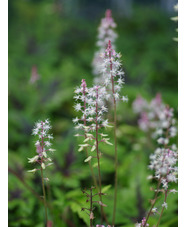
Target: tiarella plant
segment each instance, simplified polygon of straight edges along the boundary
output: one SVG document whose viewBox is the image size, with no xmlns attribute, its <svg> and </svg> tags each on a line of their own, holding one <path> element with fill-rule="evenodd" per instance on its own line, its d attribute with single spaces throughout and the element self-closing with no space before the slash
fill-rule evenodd
<svg viewBox="0 0 186 227">
<path fill-rule="evenodd" d="M 154 153 L 150 155 L 150 162 L 149 169 L 154 170 L 154 176 L 150 176 L 149 179 L 157 179 L 157 187 L 155 190 L 155 194 L 154 198 L 151 202 L 151 207 L 147 215 L 147 216 L 141 224 L 141 226 L 148 226 L 147 222 L 151 214 L 157 213 L 158 209 L 154 206 L 158 199 L 160 193 L 164 193 L 164 199 L 161 210 L 157 225 L 158 226 L 160 222 L 164 209 L 168 207 L 167 202 L 167 198 L 168 194 L 178 192 L 174 188 L 169 189 L 170 183 L 177 183 L 177 148 L 175 144 L 170 145 L 171 138 L 175 137 L 177 133 L 177 129 L 175 125 L 175 120 L 174 118 L 173 109 L 163 104 L 161 98 L 160 94 L 157 94 L 155 99 L 154 99 L 149 103 L 141 97 L 138 97 L 133 104 L 134 111 L 140 114 L 140 119 L 138 122 L 141 129 L 145 131 L 151 131 L 152 138 L 156 139 L 159 146 Z"/>
<path fill-rule="evenodd" d="M 35 143 L 37 156 L 36 154 L 33 158 L 28 158 L 28 162 L 34 164 L 38 166 L 33 169 L 28 171 L 29 172 L 35 173 L 36 171 L 40 171 L 41 173 L 41 177 L 43 194 L 43 198 L 45 210 L 45 215 L 46 223 L 48 223 L 47 206 L 46 198 L 46 194 L 44 182 L 49 180 L 48 178 L 44 178 L 43 170 L 48 166 L 52 165 L 52 159 L 50 158 L 48 153 L 53 151 L 55 150 L 51 148 L 51 144 L 52 145 L 50 141 L 54 138 L 53 137 L 50 133 L 49 135 L 49 131 L 51 128 L 50 124 L 48 119 L 44 121 L 39 121 L 36 123 L 32 134 L 37 137 L 37 139 Z"/>
<path fill-rule="evenodd" d="M 99 194 L 100 200 L 102 203 L 102 194 L 101 190 L 102 186 L 101 173 L 100 159 L 102 155 L 99 148 L 100 143 L 104 143 L 109 145 L 113 145 L 109 141 L 108 135 L 103 133 L 104 128 L 110 127 L 108 120 L 104 118 L 104 113 L 108 111 L 106 106 L 104 104 L 104 99 L 109 97 L 106 91 L 105 87 L 97 86 L 97 85 L 90 88 L 87 87 L 85 80 L 82 80 L 82 83 L 80 87 L 76 88 L 74 97 L 77 102 L 75 105 L 75 111 L 81 112 L 81 116 L 73 119 L 73 121 L 76 125 L 75 128 L 84 132 L 81 134 L 76 134 L 76 136 L 83 136 L 84 140 L 79 146 L 79 152 L 85 150 L 87 156 L 84 161 L 89 162 L 90 168 L 91 166 L 90 162 L 93 158 L 97 160 L 98 172 L 98 176 Z M 102 206 L 101 207 L 102 217 L 106 218 Z M 94 172 L 91 170 L 92 174 Z M 95 182 L 94 175 L 93 177 Z M 95 184 L 97 185 L 97 181 Z"/>
<path fill-rule="evenodd" d="M 100 55 L 102 57 L 101 72 L 104 83 L 103 81 L 104 86 L 107 88 L 107 91 L 111 98 L 113 105 L 114 115 L 113 119 L 114 129 L 114 139 L 115 159 L 115 176 L 114 199 L 113 214 L 112 225 L 116 224 L 115 223 L 116 206 L 117 198 L 117 172 L 118 164 L 117 145 L 117 137 L 116 133 L 117 127 L 117 111 L 116 113 L 117 107 L 117 103 L 120 99 L 121 100 L 125 102 L 129 101 L 127 96 L 122 96 L 120 95 L 120 91 L 123 86 L 124 82 L 125 84 L 124 77 L 124 73 L 121 67 L 121 62 L 120 60 L 121 54 L 117 53 L 112 47 L 111 42 L 109 39 L 108 44 L 108 45 L 105 51 L 105 52 Z"/>
<path fill-rule="evenodd" d="M 112 42 L 113 48 L 115 48 L 115 41 L 117 37 L 117 35 L 115 31 L 114 30 L 116 27 L 117 26 L 112 17 L 112 13 L 110 9 L 107 9 L 105 15 L 105 19 L 104 17 L 101 21 L 101 23 L 98 29 L 98 39 L 96 45 L 98 49 L 95 53 L 94 56 L 94 58 L 92 64 L 93 69 L 93 73 L 96 77 L 94 81 L 96 84 L 102 82 L 103 82 L 103 78 L 101 76 L 100 78 L 101 64 L 103 61 L 103 60 L 100 56 L 100 54 L 104 52 L 109 40 Z"/>
<path fill-rule="evenodd" d="M 170 188 L 171 184 L 173 183 L 177 183 L 177 176 L 178 172 L 177 165 L 177 148 L 175 144 L 170 145 L 170 138 L 174 138 L 176 134 L 175 121 L 173 117 L 173 109 L 166 107 L 162 113 L 163 122 L 167 124 L 162 125 L 160 124 L 156 131 L 157 137 L 157 142 L 160 146 L 155 150 L 154 154 L 150 154 L 150 162 L 149 169 L 154 170 L 154 174 L 153 178 L 157 180 L 157 187 L 155 190 L 155 195 L 152 201 L 151 202 L 151 207 L 147 215 L 146 221 L 144 226 L 148 226 L 146 224 L 148 220 L 151 213 L 155 213 L 157 209 L 158 208 L 154 208 L 156 202 L 158 198 L 159 193 L 163 193 L 164 195 L 164 201 L 163 201 L 161 210 L 160 214 L 156 227 L 158 227 L 163 213 L 164 209 L 168 207 L 167 202 L 167 196 L 171 193 L 177 193 L 176 189 Z"/>
</svg>

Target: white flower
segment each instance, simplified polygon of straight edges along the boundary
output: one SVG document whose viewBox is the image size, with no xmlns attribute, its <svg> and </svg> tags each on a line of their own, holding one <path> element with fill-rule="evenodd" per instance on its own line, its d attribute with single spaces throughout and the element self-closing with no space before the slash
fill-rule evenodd
<svg viewBox="0 0 186 227">
<path fill-rule="evenodd" d="M 79 120 L 77 116 L 75 119 L 74 117 L 73 121 L 72 119 L 73 123 L 77 123 Z"/>
<path fill-rule="evenodd" d="M 79 103 L 77 103 L 74 108 L 75 108 L 76 111 L 80 111 L 81 109 L 81 104 Z"/>
<path fill-rule="evenodd" d="M 108 120 L 106 120 L 102 122 L 102 124 L 104 127 L 108 127 Z"/>
<path fill-rule="evenodd" d="M 165 201 L 162 205 L 162 207 L 165 207 L 167 209 L 168 206 L 166 202 Z"/>
<path fill-rule="evenodd" d="M 39 157 L 37 154 L 36 156 L 35 156 L 32 158 L 28 158 L 29 162 L 28 160 L 28 163 L 32 163 L 37 161 Z"/>
<path fill-rule="evenodd" d="M 49 141 L 45 141 L 45 145 L 48 147 L 52 145 L 51 144 Z"/>
<path fill-rule="evenodd" d="M 128 97 L 126 96 L 122 96 L 122 101 L 124 102 L 128 102 Z"/>
</svg>

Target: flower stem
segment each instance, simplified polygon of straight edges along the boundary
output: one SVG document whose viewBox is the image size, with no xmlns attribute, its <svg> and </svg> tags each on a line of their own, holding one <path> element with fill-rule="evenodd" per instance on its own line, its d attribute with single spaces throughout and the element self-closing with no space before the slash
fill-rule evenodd
<svg viewBox="0 0 186 227">
<path fill-rule="evenodd" d="M 155 195 L 150 209 L 147 215 L 146 220 L 144 226 L 145 227 L 146 227 L 147 222 L 149 218 L 153 208 L 156 202 L 158 195 L 159 189 L 161 182 L 161 177 L 158 182 L 158 183 Z"/>
<path fill-rule="evenodd" d="M 92 213 L 93 212 L 93 208 L 92 195 L 92 189 L 91 187 L 90 194 L 90 212 Z M 90 227 L 93 227 L 93 220 L 91 216 L 90 219 Z"/>
<path fill-rule="evenodd" d="M 162 208 L 159 219 L 158 218 L 158 222 L 156 226 L 157 227 L 158 227 L 163 213 L 165 207 L 162 207 Z M 166 202 L 167 196 L 167 191 L 165 191 L 165 197 L 164 202 Z"/>
<path fill-rule="evenodd" d="M 113 214 L 112 225 L 116 224 L 115 223 L 116 206 L 117 202 L 117 188 L 118 180 L 117 171 L 118 173 L 117 169 L 118 163 L 117 146 L 117 142 L 116 129 L 116 123 L 117 119 L 116 112 L 116 101 L 114 97 L 114 138 L 115 154 L 115 186 L 114 197 L 114 201 Z"/>
<path fill-rule="evenodd" d="M 43 197 L 44 202 L 45 214 L 46 224 L 48 222 L 47 207 L 46 199 L 46 195 L 44 183 L 43 170 L 41 166 L 41 175 L 42 183 Z"/>
<path fill-rule="evenodd" d="M 114 114 L 114 141 L 115 157 L 115 184 L 114 197 L 113 214 L 112 224 L 114 227 L 115 221 L 116 210 L 117 200 L 117 190 L 118 180 L 117 171 L 118 163 L 117 146 L 117 137 L 116 132 L 117 126 L 117 122 L 116 105 L 116 100 L 114 96 L 115 92 L 114 83 L 114 79 L 112 73 L 111 74 L 112 90 L 113 98 Z M 112 67 L 111 54 L 111 42 L 109 42 L 110 47 L 109 45 L 110 51 L 109 49 L 110 66 L 110 71 L 112 71 Z"/>
</svg>

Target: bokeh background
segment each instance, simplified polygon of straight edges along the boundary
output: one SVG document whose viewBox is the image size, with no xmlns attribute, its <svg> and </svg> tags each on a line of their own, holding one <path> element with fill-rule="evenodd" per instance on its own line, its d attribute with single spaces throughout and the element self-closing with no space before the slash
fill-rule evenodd
<svg viewBox="0 0 186 227">
<path fill-rule="evenodd" d="M 173 37 L 177 36 L 176 32 L 177 24 L 169 19 L 177 14 L 172 7 L 178 2 L 171 0 L 92 0 L 15 0 L 9 2 L 9 140 L 9 227 L 28 226 L 43 227 L 44 210 L 41 203 L 35 194 L 42 195 L 41 183 L 39 174 L 32 175 L 26 171 L 33 167 L 27 162 L 27 158 L 35 155 L 34 139 L 31 134 L 35 121 L 49 118 L 53 127 L 52 132 L 54 136 L 53 147 L 56 151 L 53 155 L 54 165 L 46 169 L 46 175 L 50 180 L 47 186 L 47 193 L 51 208 L 48 214 L 54 226 L 61 227 L 72 226 L 86 226 L 89 217 L 81 211 L 81 207 L 86 206 L 85 199 L 81 191 L 85 187 L 92 186 L 88 165 L 83 162 L 85 155 L 77 152 L 78 142 L 74 136 L 72 118 L 76 117 L 76 113 L 73 108 L 73 93 L 74 89 L 84 77 L 90 87 L 93 82 L 91 63 L 96 49 L 95 45 L 98 27 L 106 9 L 111 9 L 115 21 L 117 25 L 116 31 L 118 35 L 116 43 L 117 49 L 122 55 L 122 60 L 126 83 L 122 95 L 128 95 L 129 102 L 118 106 L 118 153 L 119 157 L 118 174 L 119 179 L 118 198 L 118 206 L 116 218 L 117 226 L 133 226 L 136 222 L 141 220 L 149 206 L 149 200 L 154 195 L 150 188 L 153 183 L 146 180 L 150 172 L 147 167 L 150 153 L 154 151 L 156 144 L 149 136 L 138 128 L 137 121 L 137 115 L 132 112 L 132 103 L 138 94 L 150 101 L 157 93 L 161 93 L 163 101 L 174 108 L 176 119 L 178 106 L 177 95 L 177 43 L 173 41 Z M 104 189 L 109 195 L 104 199 L 107 206 L 105 211 L 111 221 L 112 217 L 114 172 L 114 158 L 112 148 L 102 147 L 104 158 L 101 163 Z M 168 207 L 162 219 L 162 227 L 177 227 L 177 195 L 168 197 Z M 154 215 L 149 221 L 150 226 L 157 219 Z M 98 210 L 96 213 L 96 225 L 100 220 Z M 32 84 L 31 79 L 35 76 L 40 78 Z"/>
</svg>

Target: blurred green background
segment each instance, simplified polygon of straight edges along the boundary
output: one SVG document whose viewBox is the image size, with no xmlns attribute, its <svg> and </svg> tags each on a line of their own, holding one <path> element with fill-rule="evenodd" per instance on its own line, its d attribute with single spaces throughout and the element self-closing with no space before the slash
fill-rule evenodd
<svg viewBox="0 0 186 227">
<path fill-rule="evenodd" d="M 133 226 L 136 222 L 141 220 L 149 206 L 149 200 L 154 195 L 150 188 L 155 182 L 146 181 L 146 177 L 151 173 L 147 167 L 149 162 L 148 155 L 154 151 L 156 144 L 146 134 L 139 130 L 137 123 L 137 117 L 132 110 L 132 103 L 138 94 L 150 101 L 158 92 L 162 93 L 163 101 L 175 109 L 175 114 L 177 118 L 177 43 L 173 41 L 173 37 L 177 36 L 176 32 L 177 24 L 169 19 L 177 14 L 171 9 L 175 1 L 119 1 L 59 0 L 52 1 L 46 0 L 15 0 L 9 2 L 9 223 L 9 227 L 28 226 L 43 227 L 44 211 L 42 204 L 32 190 L 42 195 L 41 183 L 39 174 L 32 175 L 26 171 L 34 167 L 26 161 L 28 157 L 33 157 L 35 153 L 34 139 L 31 133 L 34 123 L 38 120 L 50 119 L 54 136 L 53 147 L 56 151 L 53 155 L 54 165 L 46 169 L 45 174 L 50 180 L 47 189 L 48 200 L 50 204 L 49 216 L 55 226 L 59 227 L 74 226 L 86 226 L 89 217 L 80 210 L 87 205 L 81 189 L 92 186 L 88 164 L 84 163 L 84 154 L 77 152 L 78 142 L 74 136 L 75 133 L 71 119 L 77 116 L 73 108 L 73 92 L 75 87 L 80 84 L 82 78 L 86 79 L 88 86 L 92 86 L 93 78 L 91 64 L 94 55 L 97 32 L 100 21 L 104 16 L 106 9 L 110 8 L 117 26 L 118 38 L 116 42 L 117 49 L 122 55 L 123 68 L 126 73 L 126 83 L 122 91 L 123 95 L 128 95 L 129 102 L 118 106 L 118 152 L 119 158 L 118 173 L 119 177 L 118 198 L 118 207 L 116 217 L 117 226 Z M 105 211 L 110 221 L 112 220 L 114 169 L 114 156 L 112 147 L 102 146 L 103 157 L 101 165 L 104 188 L 108 195 L 104 200 L 107 205 Z M 168 207 L 162 219 L 161 227 L 177 227 L 177 195 L 171 195 L 168 199 Z M 41 77 L 34 83 L 29 82 L 34 70 Z M 101 223 L 98 208 L 95 214 L 96 218 L 95 225 Z M 151 227 L 157 217 L 153 216 L 149 221 Z M 161 200 L 157 206 L 161 207 Z"/>
</svg>

